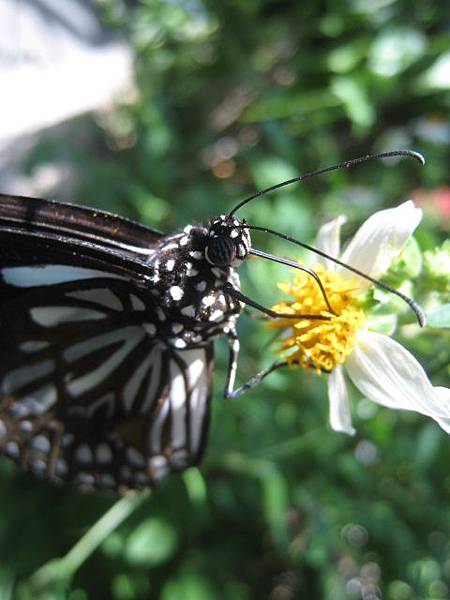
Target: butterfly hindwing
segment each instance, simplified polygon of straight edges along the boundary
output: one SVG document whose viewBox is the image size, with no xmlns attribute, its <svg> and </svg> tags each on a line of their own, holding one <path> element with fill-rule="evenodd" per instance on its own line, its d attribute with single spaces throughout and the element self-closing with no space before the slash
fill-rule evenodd
<svg viewBox="0 0 450 600">
<path fill-rule="evenodd" d="M 182 470 L 200 459 L 207 428 L 211 386 L 212 344 L 185 350 L 173 349 L 154 336 L 155 327 L 143 293 L 138 290 L 130 291 L 128 282 L 104 276 L 34 287 L 3 306 L 1 313 L 0 377 L 1 381 L 0 449 L 27 469 L 51 478 L 71 481 L 86 487 L 111 487 L 117 489 L 146 486 L 156 482 L 169 472 Z M 53 266 L 40 267 L 47 276 L 54 275 Z"/>
</svg>

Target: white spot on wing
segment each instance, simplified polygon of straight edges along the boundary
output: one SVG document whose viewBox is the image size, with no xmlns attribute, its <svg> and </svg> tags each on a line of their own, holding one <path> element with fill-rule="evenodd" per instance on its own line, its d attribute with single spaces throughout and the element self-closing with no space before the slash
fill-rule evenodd
<svg viewBox="0 0 450 600">
<path fill-rule="evenodd" d="M 154 336 L 157 330 L 155 325 L 152 323 L 144 323 L 143 328 L 144 326 L 145 331 L 152 337 Z"/>
<path fill-rule="evenodd" d="M 170 406 L 170 402 L 166 399 L 160 403 L 158 412 L 154 416 L 151 429 L 150 430 L 150 444 L 153 452 L 157 453 L 162 451 L 162 430 L 168 414 Z"/>
<path fill-rule="evenodd" d="M 60 477 L 64 477 L 68 472 L 68 467 L 67 463 L 64 459 L 60 458 L 56 460 L 55 473 L 55 474 Z"/>
<path fill-rule="evenodd" d="M 162 309 L 158 306 L 155 311 L 159 320 L 162 322 L 166 321 L 166 316 Z"/>
<path fill-rule="evenodd" d="M 193 453 L 198 452 L 200 447 L 207 408 L 207 401 L 209 392 L 207 366 L 204 349 L 197 349 L 184 352 L 183 357 L 188 365 L 188 375 L 192 391 L 190 399 L 190 412 L 191 424 L 190 435 L 191 448 Z"/>
<path fill-rule="evenodd" d="M 63 435 L 61 440 L 61 444 L 63 448 L 67 448 L 71 446 L 75 439 L 74 433 L 68 432 Z"/>
<path fill-rule="evenodd" d="M 132 307 L 134 310 L 138 310 L 140 311 L 145 310 L 146 307 L 143 301 L 134 294 L 130 293 L 130 298 Z"/>
<path fill-rule="evenodd" d="M 130 465 L 134 466 L 135 467 L 144 467 L 145 465 L 144 459 L 142 454 L 137 449 L 132 446 L 129 446 L 126 450 L 126 457 Z"/>
<path fill-rule="evenodd" d="M 189 305 L 187 306 L 182 308 L 180 312 L 184 315 L 190 317 L 194 317 L 196 313 L 195 308 L 193 305 Z"/>
<path fill-rule="evenodd" d="M 170 471 L 169 466 L 165 457 L 161 456 L 153 456 L 149 461 L 149 469 L 151 472 L 153 479 L 158 481 L 162 479 L 168 475 Z"/>
<path fill-rule="evenodd" d="M 31 461 L 31 469 L 35 474 L 42 475 L 46 469 L 46 465 L 45 461 L 38 459 L 36 459 Z"/>
<path fill-rule="evenodd" d="M 101 443 L 96 447 L 95 451 L 95 455 L 96 459 L 99 464 L 106 464 L 110 462 L 112 458 L 112 451 L 109 445 L 105 443 Z"/>
<path fill-rule="evenodd" d="M 152 358 L 152 369 L 150 378 L 150 382 L 147 389 L 144 400 L 141 407 L 141 411 L 144 415 L 153 405 L 155 398 L 155 394 L 159 384 L 160 380 L 161 358 L 161 352 L 159 348 L 154 348 L 151 354 Z"/>
<path fill-rule="evenodd" d="M 29 433 L 33 430 L 33 426 L 32 422 L 28 420 L 23 420 L 25 421 L 21 421 L 18 426 L 21 432 L 25 433 Z"/>
<path fill-rule="evenodd" d="M 47 360 L 36 364 L 18 368 L 9 372 L 4 378 L 1 387 L 1 391 L 6 394 L 11 393 L 36 380 L 38 380 L 48 375 L 53 372 L 55 365 L 53 360 Z"/>
<path fill-rule="evenodd" d="M 171 424 L 172 428 L 171 445 L 177 447 L 186 445 L 186 387 L 183 375 L 175 361 L 171 360 L 170 367 L 170 372 L 171 380 L 169 390 L 169 398 L 171 406 Z"/>
<path fill-rule="evenodd" d="M 179 333 L 183 330 L 183 326 L 182 324 L 178 322 L 174 322 L 173 324 L 172 322 L 171 328 L 174 334 L 178 334 Z"/>
<path fill-rule="evenodd" d="M 32 397 L 28 403 L 28 404 L 32 410 L 30 412 L 33 414 L 41 414 L 47 411 L 52 405 L 56 403 L 57 397 L 57 391 L 55 385 L 49 384 L 44 386 L 33 392 Z"/>
<path fill-rule="evenodd" d="M 75 478 L 74 483 L 84 486 L 88 489 L 91 489 L 95 482 L 95 479 L 93 475 L 89 473 L 85 472 L 79 472 Z"/>
<path fill-rule="evenodd" d="M 131 411 L 132 406 L 144 378 L 150 367 L 153 357 L 153 353 L 151 353 L 145 357 L 131 375 L 123 390 L 123 399 L 124 407 L 127 412 Z"/>
<path fill-rule="evenodd" d="M 50 450 L 50 443 L 47 437 L 41 434 L 42 435 L 38 435 L 32 439 L 31 444 L 32 449 L 42 453 L 47 454 Z"/>
<path fill-rule="evenodd" d="M 76 460 L 82 464 L 89 464 L 93 461 L 92 460 L 93 457 L 91 448 L 86 444 L 79 445 L 75 452 L 75 456 Z"/>
<path fill-rule="evenodd" d="M 4 453 L 5 455 L 10 457 L 11 458 L 18 458 L 20 454 L 20 452 L 19 447 L 17 443 L 13 441 L 9 441 L 5 446 L 4 449 Z"/>
<path fill-rule="evenodd" d="M 124 280 L 125 278 L 112 273 L 89 269 L 64 265 L 39 265 L 30 267 L 26 266 L 18 267 L 7 267 L 2 270 L 3 279 L 7 284 L 19 287 L 29 287 L 45 285 L 51 285 L 84 279 L 99 278 L 105 277 Z"/>
<path fill-rule="evenodd" d="M 173 299 L 173 300 L 177 301 L 181 299 L 183 296 L 183 290 L 178 286 L 173 286 L 169 289 L 169 293 Z"/>
<path fill-rule="evenodd" d="M 208 307 L 212 306 L 214 304 L 215 300 L 216 299 L 212 296 L 206 296 L 202 298 L 202 302 L 203 306 Z"/>
<path fill-rule="evenodd" d="M 49 342 L 45 341 L 33 340 L 32 340 L 21 343 L 19 347 L 21 351 L 26 352 L 36 352 L 43 349 L 47 348 L 49 346 Z"/>
<path fill-rule="evenodd" d="M 212 313 L 209 317 L 209 321 L 219 321 L 224 318 L 224 314 L 222 310 L 216 310 L 212 312 Z"/>
<path fill-rule="evenodd" d="M 97 288 L 99 289 L 81 290 L 67 293 L 66 296 L 72 298 L 89 301 L 117 311 L 122 311 L 123 307 L 117 296 L 113 292 L 107 288 Z"/>
<path fill-rule="evenodd" d="M 35 307 L 30 309 L 30 315 L 34 322 L 45 327 L 52 327 L 66 323 L 73 322 L 77 322 L 87 320 L 105 319 L 105 313 L 94 310 L 76 307 L 64 306 L 47 306 L 45 307 Z"/>
</svg>

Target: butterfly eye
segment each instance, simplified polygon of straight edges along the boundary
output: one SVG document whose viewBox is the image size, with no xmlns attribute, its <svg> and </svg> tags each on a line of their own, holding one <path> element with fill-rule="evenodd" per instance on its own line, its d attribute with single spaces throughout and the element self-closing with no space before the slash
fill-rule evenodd
<svg viewBox="0 0 450 600">
<path fill-rule="evenodd" d="M 222 235 L 222 236 L 213 237 L 206 248 L 205 253 L 206 260 L 212 264 L 219 267 L 228 266 L 232 264 L 236 256 L 236 246 L 234 242 L 231 238 Z"/>
</svg>

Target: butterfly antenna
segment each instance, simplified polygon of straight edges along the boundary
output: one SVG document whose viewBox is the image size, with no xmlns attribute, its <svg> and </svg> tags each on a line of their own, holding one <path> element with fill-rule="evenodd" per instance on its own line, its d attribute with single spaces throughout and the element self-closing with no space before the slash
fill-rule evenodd
<svg viewBox="0 0 450 600">
<path fill-rule="evenodd" d="M 393 151 L 364 156 L 339 163 L 335 165 L 306 173 L 296 177 L 282 182 L 259 191 L 246 198 L 240 202 L 230 211 L 229 216 L 232 216 L 245 205 L 256 198 L 271 192 L 290 185 L 301 182 L 307 179 L 340 169 L 353 167 L 365 162 L 369 161 L 395 157 L 409 157 L 417 160 L 420 164 L 425 165 L 425 158 L 418 152 L 411 150 L 397 150 Z"/>
<path fill-rule="evenodd" d="M 367 274 L 329 255 L 323 251 L 289 236 L 266 227 L 262 227 L 251 225 L 244 223 L 241 227 L 253 230 L 265 232 L 295 244 L 331 261 L 340 266 L 371 282 L 378 287 L 396 295 L 400 298 L 412 309 L 416 316 L 418 323 L 422 328 L 425 324 L 426 320 L 424 312 L 420 305 L 410 298 L 398 290 L 387 284 L 374 278 Z M 249 252 L 255 256 L 266 257 L 286 265 L 292 262 L 285 259 L 280 259 L 271 255 L 266 255 L 262 252 L 252 248 Z M 292 265 L 298 267 L 298 262 Z"/>
<path fill-rule="evenodd" d="M 331 314 L 336 315 L 336 314 L 331 305 L 326 294 L 326 292 L 319 276 L 314 270 L 302 264 L 292 260 L 283 258 L 264 252 L 254 248 L 250 248 L 250 253 L 256 256 L 260 257 L 282 264 L 301 270 L 306 272 L 314 278 L 321 292 L 328 309 Z"/>
</svg>

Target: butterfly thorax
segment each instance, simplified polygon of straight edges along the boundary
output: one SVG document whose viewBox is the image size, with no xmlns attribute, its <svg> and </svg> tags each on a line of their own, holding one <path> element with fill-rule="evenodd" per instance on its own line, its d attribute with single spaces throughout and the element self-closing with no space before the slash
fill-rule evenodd
<svg viewBox="0 0 450 600">
<path fill-rule="evenodd" d="M 211 221 L 208 225 L 188 226 L 181 232 L 163 240 L 150 259 L 149 264 L 152 270 L 149 280 L 157 321 L 148 326 L 154 335 L 163 339 L 176 348 L 184 348 L 207 342 L 217 336 L 229 333 L 243 309 L 243 304 L 224 293 L 224 287 L 227 282 L 239 290 L 239 278 L 236 269 L 246 257 L 250 248 L 250 238 L 249 233 L 238 219 L 227 216 L 222 216 Z"/>
</svg>

